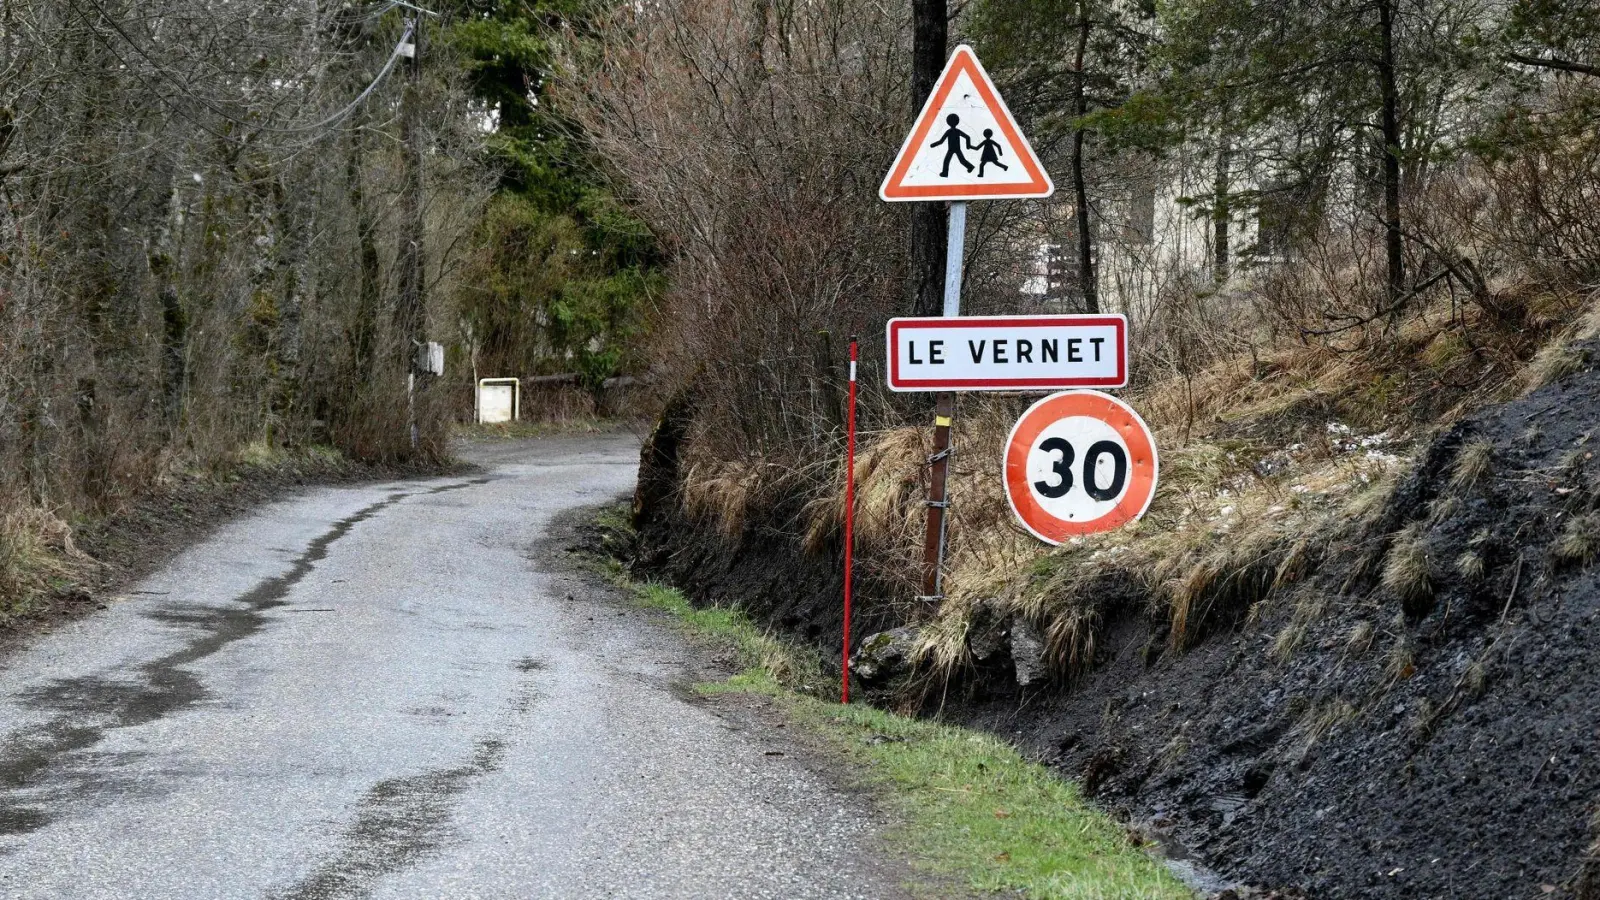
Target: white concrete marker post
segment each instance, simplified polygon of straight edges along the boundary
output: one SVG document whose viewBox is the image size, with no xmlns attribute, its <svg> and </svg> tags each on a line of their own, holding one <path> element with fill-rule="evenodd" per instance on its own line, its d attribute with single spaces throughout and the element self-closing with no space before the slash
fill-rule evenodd
<svg viewBox="0 0 1600 900">
<path fill-rule="evenodd" d="M 483 378 L 478 381 L 475 395 L 476 419 L 479 424 L 498 424 L 518 421 L 520 417 L 520 378 Z"/>
</svg>

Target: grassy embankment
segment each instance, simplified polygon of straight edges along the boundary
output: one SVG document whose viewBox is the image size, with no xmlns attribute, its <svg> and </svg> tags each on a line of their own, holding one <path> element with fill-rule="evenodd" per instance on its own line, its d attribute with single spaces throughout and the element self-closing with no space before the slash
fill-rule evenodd
<svg viewBox="0 0 1600 900">
<path fill-rule="evenodd" d="M 962 880 L 978 891 L 1006 891 L 1035 900 L 1075 898 L 1187 898 L 1193 895 L 1156 860 L 1136 847 L 1124 828 L 1082 800 L 1075 786 L 1022 757 L 1012 747 L 988 735 L 886 712 L 861 703 L 843 706 L 830 699 L 836 682 L 815 654 L 784 643 L 735 610 L 719 608 L 696 609 L 673 587 L 632 581 L 614 561 L 602 563 L 607 575 L 645 607 L 662 611 L 698 640 L 735 659 L 738 672 L 725 680 L 697 686 L 706 695 L 748 691 L 768 697 L 796 724 L 804 726 L 862 772 L 865 782 L 879 789 L 901 823 L 889 837 L 931 875 Z M 603 517 L 607 527 L 625 527 L 615 513 Z"/>
</svg>

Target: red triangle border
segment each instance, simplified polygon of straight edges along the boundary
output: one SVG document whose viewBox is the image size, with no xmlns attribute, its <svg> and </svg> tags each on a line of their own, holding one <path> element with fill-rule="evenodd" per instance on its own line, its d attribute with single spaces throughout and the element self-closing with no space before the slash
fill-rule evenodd
<svg viewBox="0 0 1600 900">
<path fill-rule="evenodd" d="M 1054 186 L 1027 140 L 1023 137 L 1010 112 L 970 47 L 961 44 L 954 52 L 882 185 L 879 192 L 881 199 L 891 202 L 1011 198 L 1041 198 L 1052 195 Z M 912 163 L 931 130 L 959 75 L 963 72 L 967 74 L 1013 150 L 1020 148 L 1026 151 L 1016 153 L 1030 181 L 1024 183 L 908 186 L 904 183 Z"/>
</svg>

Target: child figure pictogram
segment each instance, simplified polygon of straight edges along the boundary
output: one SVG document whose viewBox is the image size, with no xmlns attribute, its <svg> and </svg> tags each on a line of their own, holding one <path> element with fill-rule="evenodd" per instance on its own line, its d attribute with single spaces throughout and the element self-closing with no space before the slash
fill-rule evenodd
<svg viewBox="0 0 1600 900">
<path fill-rule="evenodd" d="M 935 148 L 943 144 L 948 144 L 940 177 L 949 178 L 949 170 L 952 159 L 958 160 L 970 174 L 975 168 L 962 154 L 963 144 L 969 149 L 977 149 L 968 135 L 957 127 L 961 118 L 954 113 L 946 117 L 948 128 L 941 139 L 928 146 Z"/>
<path fill-rule="evenodd" d="M 982 132 L 985 139 L 974 148 L 980 152 L 980 161 L 977 172 L 978 177 L 984 177 L 984 167 L 990 164 L 996 165 L 1003 170 L 1010 169 L 1007 165 L 999 161 L 999 156 L 1003 154 L 1002 146 L 993 139 L 993 129 L 986 129 Z"/>
</svg>

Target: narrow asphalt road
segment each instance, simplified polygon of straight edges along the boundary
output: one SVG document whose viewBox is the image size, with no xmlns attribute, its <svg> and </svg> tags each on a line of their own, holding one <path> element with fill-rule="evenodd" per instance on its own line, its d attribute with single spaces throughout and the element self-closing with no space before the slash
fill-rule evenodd
<svg viewBox="0 0 1600 900">
<path fill-rule="evenodd" d="M 689 668 L 683 643 L 662 623 L 585 595 L 587 582 L 535 551 L 557 513 L 614 499 L 631 487 L 638 446 L 628 437 L 585 437 L 477 447 L 483 475 L 318 490 L 229 525 L 94 617 L 63 627 L 0 659 L 0 898 L 444 898 L 885 898 L 899 895 L 894 876 L 858 848 L 872 841 L 875 824 L 860 798 L 843 792 L 790 755 L 776 755 L 770 733 L 733 727 L 676 689 Z"/>
</svg>

